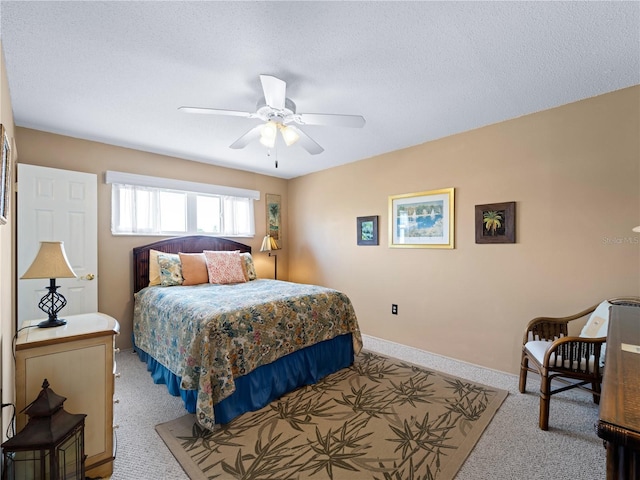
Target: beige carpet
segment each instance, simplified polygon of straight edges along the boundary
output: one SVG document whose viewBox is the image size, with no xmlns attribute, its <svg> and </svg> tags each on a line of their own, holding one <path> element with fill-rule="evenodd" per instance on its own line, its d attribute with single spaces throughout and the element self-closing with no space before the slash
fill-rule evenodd
<svg viewBox="0 0 640 480">
<path fill-rule="evenodd" d="M 485 386 L 369 352 L 364 352 L 357 356 L 354 365 L 329 376 L 319 383 L 296 390 L 260 410 L 242 415 L 213 432 L 202 429 L 195 421 L 193 414 L 156 426 L 157 431 L 191 479 L 257 479 L 434 480 L 453 479 L 507 395 L 506 391 Z"/>
</svg>

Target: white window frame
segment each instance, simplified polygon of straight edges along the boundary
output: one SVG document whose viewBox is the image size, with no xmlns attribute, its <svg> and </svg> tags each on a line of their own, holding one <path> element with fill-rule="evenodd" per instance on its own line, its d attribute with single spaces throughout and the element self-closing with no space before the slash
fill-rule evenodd
<svg viewBox="0 0 640 480">
<path fill-rule="evenodd" d="M 196 229 L 196 197 L 200 194 L 215 196 L 219 197 L 222 205 L 221 219 L 221 233 L 206 233 L 206 235 L 217 236 L 251 238 L 255 236 L 254 200 L 260 200 L 260 192 L 253 190 L 157 177 L 120 172 L 107 171 L 105 175 L 105 183 L 112 185 L 112 197 L 111 230 L 113 235 L 141 235 L 146 236 L 155 235 L 162 236 L 203 234 Z M 120 200 L 119 191 L 122 186 L 135 190 L 139 189 L 151 191 L 153 196 L 157 196 L 160 192 L 182 193 L 186 195 L 186 231 L 172 232 L 160 230 L 159 220 L 154 221 L 154 226 L 150 229 L 120 229 Z M 239 203 L 248 205 L 249 224 L 246 231 L 238 230 L 233 215 L 233 210 Z M 159 217 L 158 212 L 151 212 L 153 217 Z"/>
</svg>

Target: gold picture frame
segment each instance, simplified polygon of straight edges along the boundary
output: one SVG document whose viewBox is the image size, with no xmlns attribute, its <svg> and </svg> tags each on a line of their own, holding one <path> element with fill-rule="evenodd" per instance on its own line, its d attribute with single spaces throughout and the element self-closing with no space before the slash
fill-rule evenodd
<svg viewBox="0 0 640 480">
<path fill-rule="evenodd" d="M 442 189 L 389 196 L 389 247 L 394 248 L 431 248 L 454 249 L 454 187 Z"/>
<path fill-rule="evenodd" d="M 0 139 L 2 143 L 1 149 L 2 155 L 0 179 L 0 224 L 7 224 L 10 204 L 11 182 L 11 148 L 6 130 L 4 126 L 0 124 Z"/>
</svg>

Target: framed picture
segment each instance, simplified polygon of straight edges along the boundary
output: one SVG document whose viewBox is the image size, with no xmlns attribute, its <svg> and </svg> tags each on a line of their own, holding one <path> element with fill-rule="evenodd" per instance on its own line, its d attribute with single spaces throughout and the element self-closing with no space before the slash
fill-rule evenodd
<svg viewBox="0 0 640 480">
<path fill-rule="evenodd" d="M 266 209 L 267 229 L 267 233 L 276 240 L 281 240 L 281 196 L 276 194 L 266 194 Z"/>
<path fill-rule="evenodd" d="M 378 245 L 378 216 L 366 216 L 364 217 L 357 217 L 357 245 Z"/>
<path fill-rule="evenodd" d="M 505 203 L 500 203 L 481 205 L 475 205 L 475 240 L 477 244 L 498 243 L 515 243 L 515 202 L 507 202 Z"/>
<path fill-rule="evenodd" d="M 2 159 L 1 163 L 0 184 L 0 224 L 4 224 L 7 222 L 9 211 L 9 204 L 11 188 L 11 149 L 5 127 L 0 124 L 0 135 Z"/>
<path fill-rule="evenodd" d="M 389 201 L 389 246 L 395 248 L 454 248 L 454 188 L 446 188 L 437 190 L 390 196 Z"/>
</svg>

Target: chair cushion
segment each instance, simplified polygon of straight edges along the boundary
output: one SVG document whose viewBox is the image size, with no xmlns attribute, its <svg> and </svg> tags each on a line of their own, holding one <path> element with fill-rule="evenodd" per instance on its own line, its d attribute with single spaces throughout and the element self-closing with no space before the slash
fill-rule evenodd
<svg viewBox="0 0 640 480">
<path fill-rule="evenodd" d="M 525 344 L 525 347 L 532 356 L 541 364 L 543 364 L 544 357 L 547 350 L 553 342 L 549 341 L 541 341 L 530 341 Z M 588 360 L 588 363 L 586 358 L 581 358 L 579 363 L 578 360 L 573 360 L 572 368 L 577 370 L 579 366 L 580 370 L 592 372 L 594 371 L 595 358 L 592 354 Z M 560 356 L 556 357 L 555 353 L 551 353 L 549 361 L 549 365 L 552 366 L 568 368 L 570 367 L 568 359 L 564 359 Z"/>
<path fill-rule="evenodd" d="M 590 338 L 606 337 L 607 335 L 609 315 L 609 309 L 612 305 L 607 301 L 602 301 L 592 313 L 580 334 L 581 337 Z"/>
<path fill-rule="evenodd" d="M 534 357 L 540 364 L 543 364 L 544 356 L 547 350 L 552 343 L 551 341 L 538 340 L 536 341 L 530 341 L 525 344 L 525 347 Z"/>
</svg>

